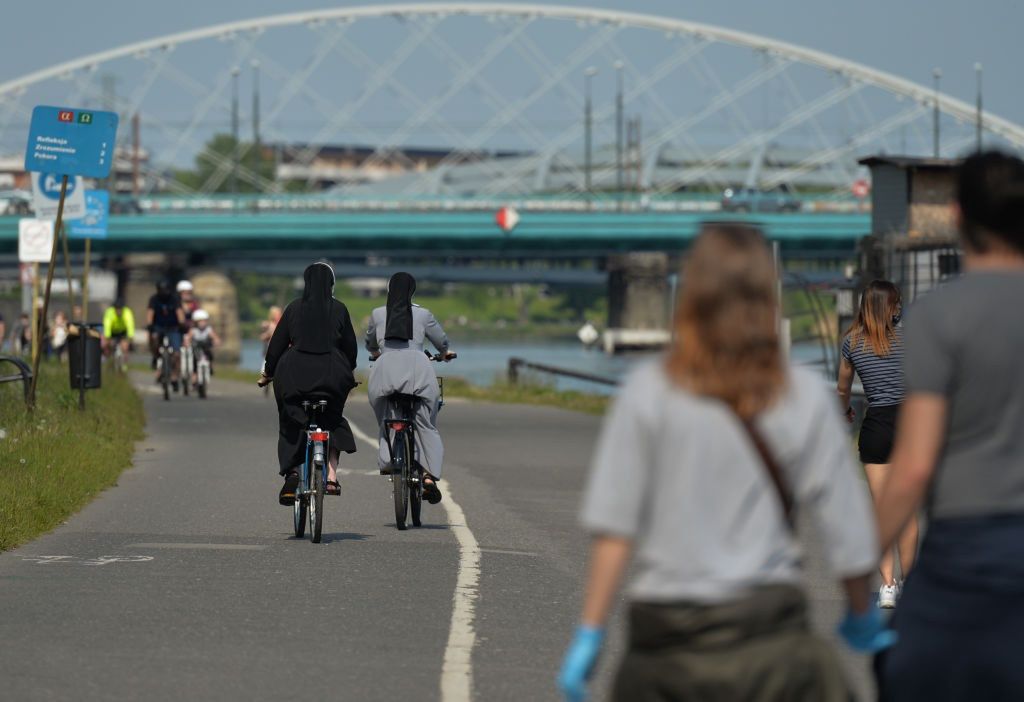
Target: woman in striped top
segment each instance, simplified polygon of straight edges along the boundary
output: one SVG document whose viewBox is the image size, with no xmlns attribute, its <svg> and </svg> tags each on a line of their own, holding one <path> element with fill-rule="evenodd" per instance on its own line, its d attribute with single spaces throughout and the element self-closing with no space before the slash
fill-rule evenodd
<svg viewBox="0 0 1024 702">
<path fill-rule="evenodd" d="M 894 438 L 896 419 L 904 396 L 903 353 L 902 328 L 899 323 L 902 311 L 901 294 L 892 282 L 875 280 L 863 292 L 857 317 L 844 339 L 838 381 L 838 390 L 849 421 L 853 422 L 854 414 L 850 404 L 850 394 L 854 372 L 860 377 L 868 402 L 868 409 L 863 421 L 859 437 L 859 451 L 873 497 L 877 500 L 885 479 Z M 879 592 L 879 607 L 894 608 L 901 584 L 895 579 L 893 553 L 884 553 L 880 566 L 882 585 Z M 917 546 L 917 524 L 912 520 L 897 542 L 902 575 L 904 579 L 913 564 Z"/>
</svg>

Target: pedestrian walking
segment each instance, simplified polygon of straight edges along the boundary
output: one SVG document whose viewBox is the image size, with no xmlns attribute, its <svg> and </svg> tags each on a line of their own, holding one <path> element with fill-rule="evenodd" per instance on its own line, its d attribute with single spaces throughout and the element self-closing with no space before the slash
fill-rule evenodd
<svg viewBox="0 0 1024 702">
<path fill-rule="evenodd" d="M 66 313 L 62 311 L 57 311 L 55 315 L 53 324 L 48 331 L 48 347 L 47 356 L 55 355 L 59 361 L 63 362 L 68 338 L 68 322 Z"/>
<path fill-rule="evenodd" d="M 739 223 L 708 226 L 694 244 L 684 271 L 675 321 L 676 340 L 665 358 L 645 364 L 630 375 L 607 418 L 594 456 L 581 519 L 593 537 L 582 621 L 566 655 L 558 682 L 567 700 L 581 700 L 603 639 L 605 623 L 627 564 L 633 559 L 627 652 L 616 677 L 612 699 L 623 702 L 678 700 L 761 700 L 830 702 L 850 699 L 850 689 L 831 647 L 812 633 L 800 581 L 801 550 L 793 526 L 794 512 L 805 509 L 818 519 L 832 570 L 845 588 L 849 610 L 840 632 L 858 650 L 874 651 L 892 642 L 870 597 L 869 578 L 879 559 L 870 503 L 833 398 L 813 372 L 786 366 L 777 327 L 777 278 L 771 253 L 759 231 Z"/>
<path fill-rule="evenodd" d="M 18 321 L 14 326 L 11 333 L 11 341 L 12 351 L 15 355 L 26 356 L 30 354 L 32 341 L 32 326 L 28 313 L 22 313 Z"/>
<path fill-rule="evenodd" d="M 897 417 L 904 395 L 902 316 L 902 300 L 899 289 L 890 281 L 874 280 L 863 291 L 857 317 L 844 338 L 838 377 L 838 392 L 848 420 L 854 421 L 854 412 L 850 404 L 851 391 L 854 374 L 859 375 L 867 398 L 868 408 L 860 429 L 858 441 L 859 454 L 873 498 L 877 500 L 886 475 L 893 444 Z M 877 603 L 883 608 L 895 608 L 902 584 L 896 577 L 892 549 L 883 552 L 879 568 L 882 579 Z M 918 533 L 916 519 L 911 519 L 897 541 L 901 577 L 905 579 L 911 568 L 916 554 Z"/>
<path fill-rule="evenodd" d="M 917 562 L 892 620 L 900 642 L 876 662 L 881 700 L 1024 700 L 1024 670 L 1019 661 L 1024 637 L 1024 368 L 1019 359 L 1024 343 L 1024 293 L 1024 161 L 995 151 L 972 155 L 959 168 L 957 193 L 965 275 L 914 303 L 907 313 L 905 345 L 906 396 L 900 418 L 890 468 L 877 505 L 881 546 L 890 549 L 921 505 L 926 509 L 928 526 Z"/>
</svg>

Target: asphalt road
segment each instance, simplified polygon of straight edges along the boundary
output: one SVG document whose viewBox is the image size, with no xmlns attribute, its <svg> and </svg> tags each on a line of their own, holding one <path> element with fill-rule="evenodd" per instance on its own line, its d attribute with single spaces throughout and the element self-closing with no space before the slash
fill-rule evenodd
<svg viewBox="0 0 1024 702">
<path fill-rule="evenodd" d="M 372 450 L 361 441 L 359 453 L 343 459 L 342 496 L 327 500 L 324 543 L 315 545 L 291 535 L 291 510 L 277 506 L 276 417 L 272 400 L 245 386 L 218 381 L 208 401 L 176 397 L 166 404 L 146 385 L 147 437 L 139 446 L 134 466 L 108 491 L 54 532 L 0 557 L 0 698 L 14 700 L 439 700 L 481 700 L 556 700 L 554 677 L 579 609 L 586 539 L 576 526 L 576 510 L 599 418 L 545 408 L 452 402 L 442 411 L 441 424 L 448 453 L 446 499 L 451 508 L 425 505 L 424 529 L 395 530 L 389 481 L 376 474 Z M 808 586 L 821 630 L 828 635 L 838 614 L 839 598 L 809 541 Z M 621 623 L 617 617 L 595 688 L 598 700 L 621 650 Z M 352 396 L 347 414 L 364 433 L 374 433 L 374 423 L 364 396 Z M 847 657 L 852 675 L 867 692 L 866 663 Z"/>
</svg>

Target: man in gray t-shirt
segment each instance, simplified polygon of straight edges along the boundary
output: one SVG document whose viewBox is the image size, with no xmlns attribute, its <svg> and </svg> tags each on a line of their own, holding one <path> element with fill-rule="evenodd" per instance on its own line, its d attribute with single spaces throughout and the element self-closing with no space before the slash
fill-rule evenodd
<svg viewBox="0 0 1024 702">
<path fill-rule="evenodd" d="M 937 395 L 945 398 L 949 406 L 945 446 L 936 467 L 926 507 L 932 519 L 1005 513 L 1024 513 L 1024 365 L 1021 361 L 1024 337 L 1024 275 L 1018 272 L 975 271 L 920 300 L 908 312 L 906 325 L 905 366 L 907 392 Z"/>
<path fill-rule="evenodd" d="M 877 503 L 880 543 L 886 550 L 919 507 L 925 506 L 930 519 L 918 558 L 891 623 L 900 638 L 877 662 L 880 700 L 1020 700 L 1024 694 L 1024 668 L 1020 663 L 1020 646 L 1024 629 L 1024 365 L 1020 361 L 1024 330 L 1024 160 L 993 151 L 966 158 L 958 172 L 958 198 L 966 275 L 913 304 L 906 317 L 904 355 L 907 392 L 898 422 L 889 475 Z"/>
</svg>

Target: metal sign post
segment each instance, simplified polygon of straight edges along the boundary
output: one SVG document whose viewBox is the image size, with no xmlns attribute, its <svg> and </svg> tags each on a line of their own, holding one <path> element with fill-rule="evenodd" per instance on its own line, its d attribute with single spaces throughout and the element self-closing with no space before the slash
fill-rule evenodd
<svg viewBox="0 0 1024 702">
<path fill-rule="evenodd" d="M 68 290 L 69 320 L 74 308 L 74 299 L 70 258 L 68 238 L 66 227 L 62 227 L 61 231 L 56 234 L 61 237 Z"/>
<path fill-rule="evenodd" d="M 58 247 L 58 236 L 54 236 L 47 274 L 41 318 L 42 326 L 47 318 Z M 40 335 L 38 329 L 33 332 L 34 347 L 35 351 L 33 363 L 33 371 L 29 395 L 29 407 L 34 409 L 35 403 L 41 353 L 39 353 L 40 341 L 36 338 Z M 63 209 L 67 188 L 68 176 L 63 174 L 55 227 L 55 231 L 59 232 L 63 224 Z"/>
<path fill-rule="evenodd" d="M 105 239 L 107 235 L 109 208 L 109 192 L 102 190 L 87 190 L 85 194 L 85 210 L 83 216 L 69 223 L 68 234 L 70 238 L 85 239 L 85 255 L 82 284 L 82 301 L 83 319 L 79 322 L 82 344 L 79 397 L 79 409 L 85 409 L 85 387 L 88 376 L 86 365 L 86 357 L 85 344 L 88 334 L 89 277 L 91 265 L 91 243 L 93 238 Z"/>
</svg>

